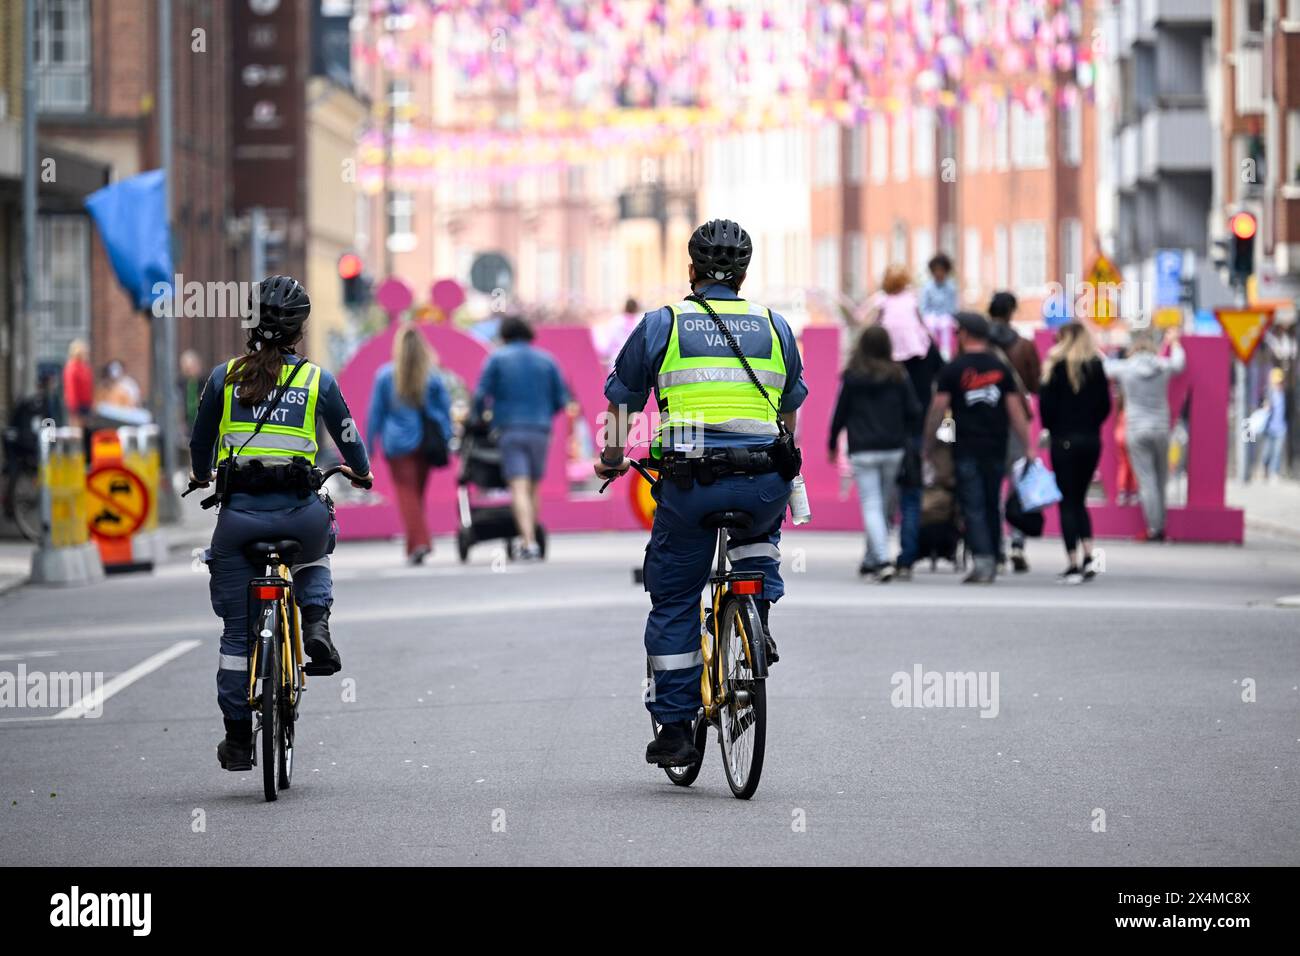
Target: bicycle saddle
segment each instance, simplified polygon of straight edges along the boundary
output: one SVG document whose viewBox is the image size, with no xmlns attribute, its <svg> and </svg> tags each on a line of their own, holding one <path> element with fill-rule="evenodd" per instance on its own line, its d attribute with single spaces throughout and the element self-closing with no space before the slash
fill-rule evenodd
<svg viewBox="0 0 1300 956">
<path fill-rule="evenodd" d="M 249 544 L 244 549 L 246 557 L 255 564 L 261 559 L 269 558 L 273 553 L 286 563 L 290 563 L 291 558 L 300 552 L 302 548 L 301 543 L 295 539 L 288 538 L 277 541 L 260 541 Z"/>
<path fill-rule="evenodd" d="M 725 510 L 707 514 L 702 518 L 700 523 L 702 527 L 712 529 L 726 529 L 740 531 L 750 530 L 753 523 L 753 517 L 750 513 L 739 510 Z"/>
</svg>

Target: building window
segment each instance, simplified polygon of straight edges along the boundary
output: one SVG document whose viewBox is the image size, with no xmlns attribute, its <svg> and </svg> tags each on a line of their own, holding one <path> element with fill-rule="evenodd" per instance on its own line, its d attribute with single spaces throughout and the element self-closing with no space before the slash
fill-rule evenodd
<svg viewBox="0 0 1300 956">
<path fill-rule="evenodd" d="M 915 266 L 919 270 L 925 266 L 934 253 L 934 240 L 933 233 L 928 229 L 919 228 L 914 230 L 912 238 L 912 256 L 911 261 Z"/>
<path fill-rule="evenodd" d="M 935 122 L 934 113 L 926 108 L 917 108 L 913 115 L 914 147 L 913 168 L 917 175 L 928 175 L 933 173 L 935 148 Z"/>
<path fill-rule="evenodd" d="M 1061 106 L 1058 111 L 1059 153 L 1062 162 L 1070 166 L 1079 166 L 1082 156 L 1082 111 L 1077 101 L 1070 104 Z"/>
<path fill-rule="evenodd" d="M 963 164 L 968 172 L 978 171 L 981 163 L 981 145 L 979 108 L 977 104 L 969 102 L 963 105 L 962 117 Z"/>
<path fill-rule="evenodd" d="M 581 305 L 585 297 L 585 263 L 583 251 L 579 249 L 574 249 L 569 252 L 567 259 L 567 291 L 571 303 Z"/>
<path fill-rule="evenodd" d="M 1289 110 L 1286 118 L 1287 132 L 1287 155 L 1289 159 L 1289 167 L 1285 172 L 1285 182 L 1292 184 L 1300 184 L 1300 110 Z"/>
<path fill-rule="evenodd" d="M 862 234 L 858 232 L 850 232 L 847 237 L 847 260 L 846 267 L 848 291 L 851 296 L 856 299 L 861 297 L 866 292 L 866 245 Z"/>
<path fill-rule="evenodd" d="M 818 126 L 815 137 L 816 153 L 814 164 L 815 174 L 814 185 L 821 187 L 835 186 L 839 184 L 840 174 L 840 141 L 838 124 L 831 122 L 824 122 Z"/>
<path fill-rule="evenodd" d="M 865 138 L 866 130 L 861 126 L 856 125 L 849 128 L 848 133 L 849 146 L 847 166 L 845 178 L 851 184 L 857 184 L 862 182 L 864 177 L 866 160 Z"/>
<path fill-rule="evenodd" d="M 415 204 L 411 192 L 398 190 L 392 192 L 388 203 L 387 244 L 388 249 L 395 252 L 411 251 L 416 245 L 416 237 L 414 227 L 414 214 Z"/>
<path fill-rule="evenodd" d="M 37 361 L 64 361 L 68 346 L 73 339 L 88 339 L 90 332 L 90 232 L 87 216 L 72 214 L 41 215 L 37 219 L 37 243 L 35 289 L 35 348 Z"/>
<path fill-rule="evenodd" d="M 870 120 L 870 133 L 871 177 L 873 182 L 877 184 L 884 184 L 888 178 L 889 153 L 888 148 L 888 123 L 882 115 L 873 115 Z"/>
<path fill-rule="evenodd" d="M 893 162 L 893 177 L 896 182 L 906 182 L 909 177 L 909 130 L 907 120 L 900 114 L 894 117 L 892 132 Z"/>
<path fill-rule="evenodd" d="M 815 256 L 815 281 L 818 288 L 827 292 L 836 293 L 840 292 L 839 259 L 839 241 L 838 236 L 825 236 L 817 240 Z"/>
<path fill-rule="evenodd" d="M 882 280 L 884 272 L 888 265 L 887 240 L 885 236 L 879 235 L 872 238 L 871 245 L 869 267 L 872 271 L 868 272 L 871 283 L 878 283 Z"/>
<path fill-rule="evenodd" d="M 994 132 L 994 154 L 992 164 L 996 170 L 1006 170 L 1008 166 L 1008 147 L 1009 133 L 1008 112 L 1006 100 L 1001 100 L 996 105 L 996 116 Z"/>
<path fill-rule="evenodd" d="M 1019 222 L 1013 226 L 1013 266 L 1012 285 L 1017 290 L 1029 295 L 1040 290 L 1047 284 L 1047 263 L 1046 230 L 1042 222 Z"/>
<path fill-rule="evenodd" d="M 1013 102 L 1010 109 L 1012 162 L 1015 167 L 1023 169 L 1042 168 L 1047 165 L 1046 134 L 1046 110 L 1031 110 L 1018 102 Z"/>
<path fill-rule="evenodd" d="M 34 22 L 35 44 L 33 61 L 37 83 L 37 99 L 40 110 L 52 112 L 86 112 L 90 106 L 90 14 L 88 0 L 43 0 L 37 3 Z"/>
<path fill-rule="evenodd" d="M 892 228 L 890 258 L 888 265 L 908 265 L 908 238 L 906 224 L 898 223 Z"/>
<path fill-rule="evenodd" d="M 1073 289 L 1076 284 L 1082 281 L 1082 223 L 1076 218 L 1066 218 L 1060 222 L 1060 281 L 1067 290 Z"/>
<path fill-rule="evenodd" d="M 1008 236 L 1005 226 L 997 225 L 994 229 L 994 283 L 997 289 L 1005 289 L 1009 284 L 1008 280 L 1009 268 Z"/>
<path fill-rule="evenodd" d="M 561 293 L 560 284 L 560 251 L 552 247 L 538 247 L 536 254 L 536 287 L 538 300 L 550 305 L 555 305 Z"/>
<path fill-rule="evenodd" d="M 968 297 L 974 297 L 979 291 L 981 287 L 981 269 L 982 247 L 979 230 L 973 227 L 969 227 L 964 230 L 963 248 L 960 267 Z"/>
</svg>

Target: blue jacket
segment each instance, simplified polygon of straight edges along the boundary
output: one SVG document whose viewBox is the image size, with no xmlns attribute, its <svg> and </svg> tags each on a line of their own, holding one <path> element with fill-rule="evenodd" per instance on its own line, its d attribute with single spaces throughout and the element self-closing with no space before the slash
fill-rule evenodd
<svg viewBox="0 0 1300 956">
<path fill-rule="evenodd" d="M 391 458 L 415 452 L 421 447 L 423 424 L 420 410 L 404 401 L 396 392 L 394 368 L 391 362 L 380 368 L 375 379 L 369 411 L 367 432 L 370 451 L 374 452 L 377 441 L 381 444 L 384 455 Z M 426 384 L 424 414 L 439 424 L 445 438 L 450 440 L 452 433 L 449 396 L 441 377 L 436 371 L 431 371 Z"/>
<path fill-rule="evenodd" d="M 663 362 L 672 328 L 673 317 L 671 307 L 665 306 L 644 316 L 624 345 L 606 382 L 605 395 L 614 404 L 627 406 L 630 411 L 642 411 L 655 384 Z M 787 378 L 779 405 L 780 412 L 796 411 L 806 399 L 808 389 L 802 377 L 802 361 L 792 329 L 780 314 L 773 312 L 772 319 L 786 364 Z M 768 445 L 772 437 L 706 430 L 709 445 L 719 447 Z M 727 286 L 715 284 L 701 291 L 704 297 L 711 300 L 736 300 L 742 297 Z"/>
<path fill-rule="evenodd" d="M 475 392 L 474 409 L 477 415 L 490 403 L 493 425 L 498 428 L 518 427 L 549 429 L 554 416 L 570 402 L 570 393 L 563 380 L 558 365 L 548 353 L 524 342 L 512 342 L 504 345 L 491 355 L 484 366 Z"/>
</svg>

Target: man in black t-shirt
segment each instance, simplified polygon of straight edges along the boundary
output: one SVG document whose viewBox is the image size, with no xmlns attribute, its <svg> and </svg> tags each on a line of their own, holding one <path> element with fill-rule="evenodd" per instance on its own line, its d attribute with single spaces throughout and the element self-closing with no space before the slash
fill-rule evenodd
<svg viewBox="0 0 1300 956">
<path fill-rule="evenodd" d="M 1005 474 L 1008 436 L 1012 428 L 1026 449 L 1027 459 L 1035 457 L 1029 441 L 1029 424 L 1023 401 L 1007 399 L 1017 393 L 1015 377 L 1007 366 L 989 350 L 990 327 L 986 319 L 977 313 L 961 312 L 956 316 L 959 354 L 939 372 L 925 432 L 927 452 L 936 440 L 935 434 L 945 414 L 951 410 L 955 425 L 956 438 L 953 451 L 957 498 L 965 520 L 967 548 L 973 556 L 974 567 L 964 583 L 992 583 L 996 575 L 996 564 L 1001 542 L 1000 490 Z"/>
</svg>

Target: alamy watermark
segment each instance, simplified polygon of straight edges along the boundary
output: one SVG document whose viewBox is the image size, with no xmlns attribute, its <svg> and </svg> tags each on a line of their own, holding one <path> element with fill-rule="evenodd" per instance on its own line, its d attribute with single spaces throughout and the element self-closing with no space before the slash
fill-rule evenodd
<svg viewBox="0 0 1300 956">
<path fill-rule="evenodd" d="M 995 718 L 999 712 L 999 671 L 982 671 L 952 672 L 924 671 L 923 666 L 917 662 L 911 672 L 897 671 L 891 677 L 891 705 L 896 708 L 978 708 L 980 718 Z"/>
<path fill-rule="evenodd" d="M 81 716 L 96 718 L 103 715 L 104 672 L 62 672 L 28 671 L 25 664 L 19 664 L 15 672 L 0 671 L 0 709 L 63 709 L 78 707 Z"/>
<path fill-rule="evenodd" d="M 171 282 L 159 281 L 152 286 L 153 302 L 151 309 L 154 318 L 160 318 L 170 313 L 176 317 L 195 318 L 238 318 L 245 329 L 256 328 L 260 323 L 260 301 L 254 293 L 258 283 L 250 281 L 186 281 L 183 273 L 177 273 Z"/>
</svg>

